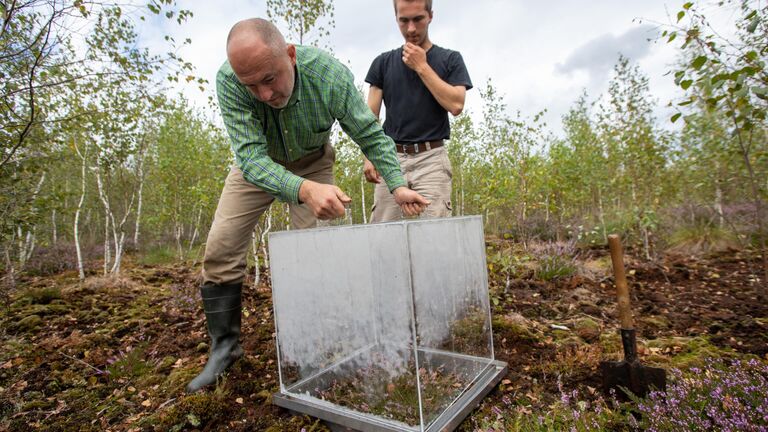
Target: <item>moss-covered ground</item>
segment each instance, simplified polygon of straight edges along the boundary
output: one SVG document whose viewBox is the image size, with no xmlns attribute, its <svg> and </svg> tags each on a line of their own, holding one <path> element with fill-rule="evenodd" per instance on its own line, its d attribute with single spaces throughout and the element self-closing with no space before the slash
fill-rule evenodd
<svg viewBox="0 0 768 432">
<path fill-rule="evenodd" d="M 132 258 L 126 261 L 122 275 L 116 278 L 91 274 L 81 283 L 73 271 L 49 277 L 23 277 L 6 305 L 0 306 L 0 431 L 328 431 L 325 426 L 313 418 L 296 416 L 271 404 L 271 395 L 279 389 L 269 277 L 249 281 L 244 291 L 243 344 L 246 353 L 214 389 L 187 396 L 183 388 L 204 366 L 208 349 L 205 323 L 198 296 L 198 269 L 182 265 L 156 264 Z M 554 423 L 564 394 L 576 391 L 587 404 L 600 399 L 599 361 L 621 359 L 612 281 L 605 250 L 591 250 L 568 262 L 568 271 L 547 281 L 537 278 L 536 259 L 520 246 L 498 240 L 488 240 L 488 257 L 514 256 L 506 261 L 525 262 L 526 266 L 503 266 L 488 260 L 495 357 L 509 363 L 509 375 L 459 427 L 459 431 L 492 430 L 532 430 L 520 419 L 537 417 Z M 749 257 L 737 253 L 706 258 L 669 258 L 653 264 L 627 258 L 642 361 L 652 366 L 685 368 L 699 364 L 707 357 L 741 357 L 768 360 L 768 305 L 757 300 Z M 606 429 L 624 430 L 630 427 L 616 410 L 600 415 Z"/>
</svg>

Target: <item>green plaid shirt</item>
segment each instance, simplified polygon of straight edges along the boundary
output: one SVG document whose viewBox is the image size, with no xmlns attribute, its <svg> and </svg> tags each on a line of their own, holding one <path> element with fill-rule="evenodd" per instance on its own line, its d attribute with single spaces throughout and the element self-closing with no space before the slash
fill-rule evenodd
<svg viewBox="0 0 768 432">
<path fill-rule="evenodd" d="M 237 164 L 247 180 L 282 201 L 298 203 L 298 190 L 304 179 L 291 173 L 275 161 L 292 162 L 322 148 L 329 140 L 333 123 L 338 120 L 342 128 L 357 144 L 383 177 L 390 191 L 406 184 L 401 171 L 392 139 L 385 135 L 382 128 L 356 88 L 351 72 L 337 60 L 321 50 L 312 47 L 296 46 L 296 80 L 293 93 L 286 108 L 277 110 L 257 100 L 237 79 L 228 61 L 223 64 L 217 73 L 217 95 L 224 122 L 230 137 Z"/>
</svg>

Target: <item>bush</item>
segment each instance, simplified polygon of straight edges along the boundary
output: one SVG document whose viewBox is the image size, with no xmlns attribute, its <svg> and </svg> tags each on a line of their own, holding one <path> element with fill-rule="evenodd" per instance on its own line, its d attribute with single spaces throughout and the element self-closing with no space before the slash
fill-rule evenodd
<svg viewBox="0 0 768 432">
<path fill-rule="evenodd" d="M 734 234 L 723 228 L 712 224 L 699 224 L 682 227 L 672 233 L 669 240 L 670 246 L 666 252 L 687 255 L 696 255 L 722 252 L 730 250 L 739 250 L 739 245 L 738 240 Z"/>
<path fill-rule="evenodd" d="M 51 276 L 69 270 L 73 270 L 77 269 L 77 252 L 74 244 L 68 243 L 57 243 L 57 244 L 45 247 L 37 247 L 33 255 L 27 262 L 25 266 L 26 272 L 33 275 L 42 276 Z"/>
<path fill-rule="evenodd" d="M 141 255 L 138 260 L 140 264 L 151 266 L 176 263 L 178 260 L 175 247 L 164 245 L 160 245 L 152 248 L 142 254 Z"/>
<path fill-rule="evenodd" d="M 710 359 L 705 362 L 705 368 L 691 368 L 687 376 L 678 370 L 672 370 L 673 383 L 669 385 L 666 392 L 652 392 L 646 400 L 636 400 L 643 421 L 635 425 L 639 430 L 658 431 L 731 431 L 735 432 L 768 431 L 768 365 L 756 360 L 745 361 L 739 360 L 729 361 Z"/>
<path fill-rule="evenodd" d="M 600 432 L 608 430 L 625 430 L 627 423 L 627 416 L 615 398 L 607 401 L 600 397 L 592 401 L 582 397 L 577 390 L 566 392 L 558 382 L 561 396 L 560 400 L 551 405 L 547 412 L 534 416 L 530 410 L 520 406 L 515 406 L 509 396 L 503 396 L 501 406 L 491 406 L 491 415 L 487 415 L 481 418 L 478 430 L 485 432 L 541 432 L 562 431 L 585 432 Z"/>
<path fill-rule="evenodd" d="M 531 249 L 538 263 L 538 267 L 536 271 L 536 277 L 544 281 L 549 281 L 574 275 L 577 271 L 577 267 L 575 258 L 576 252 L 575 244 L 572 242 L 553 242 L 540 245 L 532 245 Z"/>
</svg>

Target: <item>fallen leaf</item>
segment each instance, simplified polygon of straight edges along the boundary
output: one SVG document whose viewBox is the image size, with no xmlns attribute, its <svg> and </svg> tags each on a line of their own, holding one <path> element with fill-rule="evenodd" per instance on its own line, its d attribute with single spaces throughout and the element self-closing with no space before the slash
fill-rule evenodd
<svg viewBox="0 0 768 432">
<path fill-rule="evenodd" d="M 501 384 L 506 385 L 508 385 L 512 383 L 511 380 L 507 379 L 504 379 L 501 383 Z"/>
<path fill-rule="evenodd" d="M 235 400 L 237 402 L 235 403 L 242 404 L 243 404 L 243 399 L 244 398 L 240 397 Z"/>
<path fill-rule="evenodd" d="M 136 390 L 135 387 L 131 386 L 130 385 L 127 389 L 127 390 L 132 393 L 137 391 Z"/>
<path fill-rule="evenodd" d="M 13 363 L 12 360 L 9 360 L 1 366 L 0 365 L 0 369 L 9 369 L 13 367 Z"/>
<path fill-rule="evenodd" d="M 149 398 L 141 403 L 142 406 L 146 407 L 150 407 L 151 405 L 151 401 Z"/>
</svg>

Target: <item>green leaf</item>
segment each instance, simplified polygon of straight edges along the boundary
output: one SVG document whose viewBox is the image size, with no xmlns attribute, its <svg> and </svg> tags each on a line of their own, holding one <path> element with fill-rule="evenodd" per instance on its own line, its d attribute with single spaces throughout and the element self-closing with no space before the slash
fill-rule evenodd
<svg viewBox="0 0 768 432">
<path fill-rule="evenodd" d="M 680 87 L 684 90 L 686 90 L 692 85 L 693 81 L 694 80 L 684 80 L 680 82 Z"/>
<path fill-rule="evenodd" d="M 190 425 L 194 427 L 199 427 L 201 424 L 200 420 L 195 414 L 189 413 L 191 414 L 187 414 L 187 419 Z"/>
<path fill-rule="evenodd" d="M 759 17 L 755 16 L 757 17 L 754 17 L 746 29 L 749 33 L 754 33 L 759 23 Z"/>
<path fill-rule="evenodd" d="M 720 82 L 730 78 L 730 74 L 726 73 L 720 73 L 711 78 L 711 82 L 713 86 Z"/>
<path fill-rule="evenodd" d="M 692 7 L 693 3 L 692 2 L 688 2 L 684 4 L 683 7 L 684 10 L 688 10 Z"/>
<path fill-rule="evenodd" d="M 708 60 L 706 56 L 705 55 L 701 55 L 693 60 L 691 64 L 691 67 L 697 70 L 701 68 L 707 61 Z"/>
<path fill-rule="evenodd" d="M 676 32 L 672 32 L 669 37 L 667 43 L 672 43 L 670 42 L 674 41 L 677 36 L 677 34 Z"/>
<path fill-rule="evenodd" d="M 675 113 L 670 119 L 672 123 L 676 122 L 681 116 L 683 114 L 679 113 Z"/>
<path fill-rule="evenodd" d="M 677 21 L 679 22 L 685 15 L 685 11 L 679 11 L 677 15 Z"/>
</svg>

